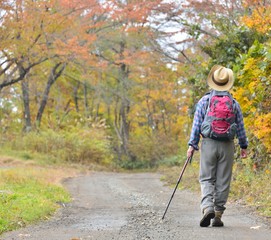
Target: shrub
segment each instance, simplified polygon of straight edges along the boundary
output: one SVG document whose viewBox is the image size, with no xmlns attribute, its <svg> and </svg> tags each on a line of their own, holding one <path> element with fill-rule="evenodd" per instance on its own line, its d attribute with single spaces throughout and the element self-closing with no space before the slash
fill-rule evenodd
<svg viewBox="0 0 271 240">
<path fill-rule="evenodd" d="M 168 158 L 168 159 L 172 156 L 177 155 L 180 148 L 178 141 L 171 136 L 169 136 L 160 133 L 154 136 L 143 135 L 134 137 L 136 136 L 131 137 L 129 148 L 133 155 L 136 156 L 136 163 L 134 163 L 134 167 L 148 168 L 157 167 L 163 159 Z M 130 165 L 132 164 L 127 164 Z"/>
<path fill-rule="evenodd" d="M 31 132 L 22 136 L 18 135 L 9 143 L 11 149 L 18 151 L 25 151 L 24 155 L 29 152 L 33 153 L 44 154 L 56 162 L 70 162 L 86 164 L 91 163 L 96 163 L 101 164 L 110 163 L 112 160 L 112 155 L 110 152 L 110 143 L 106 136 L 105 131 L 101 129 L 77 128 L 70 128 L 68 131 L 64 130 L 54 131 L 50 129 L 44 130 L 37 132 Z M 32 158 L 29 155 L 28 158 Z"/>
</svg>

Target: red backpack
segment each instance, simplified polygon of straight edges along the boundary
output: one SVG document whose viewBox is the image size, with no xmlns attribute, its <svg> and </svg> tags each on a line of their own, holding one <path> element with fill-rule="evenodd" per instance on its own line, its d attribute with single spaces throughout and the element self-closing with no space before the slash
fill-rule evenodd
<svg viewBox="0 0 271 240">
<path fill-rule="evenodd" d="M 230 93 L 225 91 L 212 91 L 209 97 L 208 104 L 205 116 L 201 128 L 201 133 L 204 137 L 208 137 L 217 140 L 233 140 L 236 134 L 237 126 L 235 122 L 235 117 L 236 117 L 234 105 L 234 100 Z"/>
</svg>

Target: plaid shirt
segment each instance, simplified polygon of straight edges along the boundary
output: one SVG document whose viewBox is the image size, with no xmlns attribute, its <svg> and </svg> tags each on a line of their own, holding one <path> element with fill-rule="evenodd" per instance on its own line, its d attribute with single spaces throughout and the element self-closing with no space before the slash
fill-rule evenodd
<svg viewBox="0 0 271 240">
<path fill-rule="evenodd" d="M 199 149 L 198 145 L 200 140 L 201 130 L 201 126 L 205 116 L 207 108 L 207 105 L 209 101 L 209 94 L 202 97 L 197 104 L 196 109 L 194 116 L 193 124 L 190 139 L 188 144 L 197 150 Z M 239 144 L 242 149 L 246 149 L 248 145 L 248 143 L 244 125 L 242 112 L 239 103 L 235 100 L 234 99 L 235 104 L 236 114 L 235 122 L 237 125 L 237 132 L 236 132 L 238 140 L 239 140 Z"/>
</svg>

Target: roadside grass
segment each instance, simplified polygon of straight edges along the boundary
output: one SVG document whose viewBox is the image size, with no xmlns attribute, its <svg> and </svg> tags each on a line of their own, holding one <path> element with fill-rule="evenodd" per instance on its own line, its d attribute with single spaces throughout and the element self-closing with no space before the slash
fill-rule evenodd
<svg viewBox="0 0 271 240">
<path fill-rule="evenodd" d="M 0 140 L 0 234 L 4 232 L 16 229 L 35 222 L 48 218 L 64 203 L 70 201 L 70 197 L 67 191 L 62 187 L 60 183 L 64 178 L 71 177 L 89 170 L 103 170 L 112 163 L 112 155 L 110 151 L 110 145 L 104 128 L 92 128 L 84 127 L 80 128 L 72 127 L 68 129 L 55 131 L 51 129 L 41 129 L 28 133 L 14 132 L 2 133 Z"/>
<path fill-rule="evenodd" d="M 264 168 L 253 169 L 253 160 L 249 158 L 246 159 L 242 159 L 234 164 L 233 171 L 233 181 L 232 181 L 230 197 L 231 199 L 253 207 L 259 214 L 266 217 L 271 218 L 271 163 L 267 164 Z"/>
<path fill-rule="evenodd" d="M 112 160 L 112 156 L 105 133 L 99 129 L 83 129 L 70 129 L 70 131 L 61 131 L 45 130 L 37 132 L 32 132 L 28 134 L 15 133 L 1 136 L 0 143 L 0 235 L 4 232 L 13 230 L 41 220 L 47 219 L 61 206 L 65 203 L 71 200 L 68 193 L 61 184 L 61 181 L 66 178 L 75 176 L 79 173 L 85 173 L 91 170 L 108 170 Z"/>
<path fill-rule="evenodd" d="M 252 208 L 260 215 L 270 220 L 271 216 L 271 183 L 270 185 L 271 177 L 271 163 L 267 164 L 263 169 L 253 170 L 253 162 L 250 158 L 246 159 L 235 161 L 233 168 L 233 178 L 232 180 L 229 201 L 237 202 Z M 188 189 L 196 192 L 200 194 L 200 185 L 198 181 L 199 171 L 199 157 L 194 155 L 194 159 L 191 164 L 188 165 L 186 169 L 182 179 L 179 185 L 179 189 Z M 178 163 L 177 166 L 161 166 L 158 171 L 163 174 L 162 180 L 168 185 L 174 187 L 176 184 L 180 173 L 186 158 L 182 157 L 183 160 Z"/>
<path fill-rule="evenodd" d="M 163 176 L 161 180 L 165 182 L 167 185 L 176 187 L 175 186 L 176 184 L 180 175 L 180 173 L 186 160 L 186 156 L 182 156 L 178 157 L 173 157 L 174 161 L 169 161 L 168 163 L 164 162 L 165 163 L 161 165 L 158 170 Z M 196 192 L 200 192 L 200 188 L 198 180 L 199 165 L 198 158 L 198 153 L 195 153 L 195 155 L 193 158 L 192 162 L 188 164 L 186 168 L 183 176 L 178 187 L 180 189 L 188 189 Z"/>
<path fill-rule="evenodd" d="M 60 185 L 60 180 L 66 176 L 72 175 L 72 171 L 65 169 L 57 169 L 25 166 L 7 167 L 1 166 L 0 173 L 0 235 L 4 232 L 16 229 L 22 227 L 40 220 L 46 219 L 52 215 L 60 206 L 62 204 L 70 201 L 70 197 L 67 191 Z"/>
<path fill-rule="evenodd" d="M 85 173 L 90 170 L 99 171 L 101 170 L 106 171 L 110 170 L 113 159 L 108 138 L 104 129 L 74 128 L 70 128 L 69 131 L 60 130 L 56 131 L 50 130 L 41 130 L 38 132 L 31 132 L 27 134 L 19 132 L 15 133 L 2 134 L 0 140 L 0 234 L 49 218 L 59 207 L 71 200 L 68 193 L 61 184 L 61 181 L 66 178 L 76 176 L 80 173 Z"/>
</svg>

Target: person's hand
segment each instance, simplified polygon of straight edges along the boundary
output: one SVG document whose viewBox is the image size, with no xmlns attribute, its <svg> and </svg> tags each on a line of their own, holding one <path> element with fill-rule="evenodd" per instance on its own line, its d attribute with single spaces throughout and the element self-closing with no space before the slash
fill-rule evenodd
<svg viewBox="0 0 271 240">
<path fill-rule="evenodd" d="M 188 150 L 187 151 L 187 158 L 191 158 L 192 157 L 195 150 L 192 146 L 189 146 Z"/>
<path fill-rule="evenodd" d="M 241 149 L 241 158 L 247 158 L 248 154 L 247 151 L 247 149 Z"/>
</svg>

